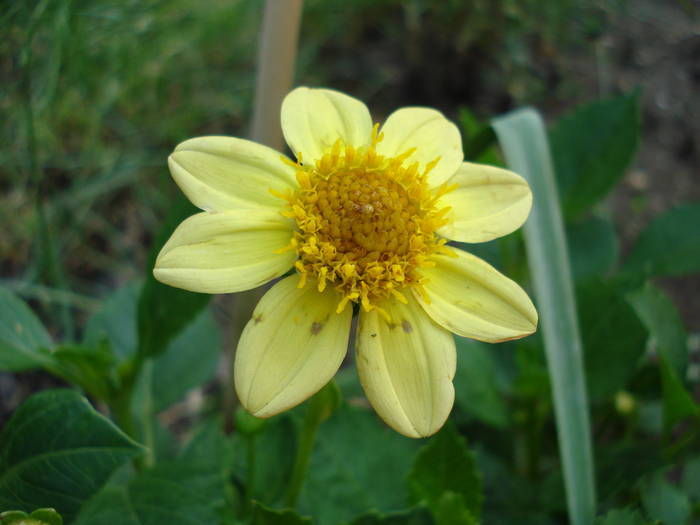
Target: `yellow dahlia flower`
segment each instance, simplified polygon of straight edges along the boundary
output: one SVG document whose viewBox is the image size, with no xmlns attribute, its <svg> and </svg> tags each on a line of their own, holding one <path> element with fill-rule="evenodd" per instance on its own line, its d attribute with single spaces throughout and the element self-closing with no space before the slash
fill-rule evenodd
<svg viewBox="0 0 700 525">
<path fill-rule="evenodd" d="M 387 424 L 408 437 L 425 437 L 437 431 L 448 417 L 454 400 L 455 346 L 452 334 L 492 342 L 521 338 L 536 330 L 537 312 L 524 290 L 484 261 L 445 243 L 449 240 L 471 243 L 488 241 L 516 230 L 525 220 L 531 207 L 531 192 L 524 178 L 504 169 L 464 162 L 459 130 L 438 111 L 420 107 L 401 108 L 390 115 L 380 130 L 373 125 L 367 107 L 357 99 L 335 91 L 302 87 L 289 92 L 281 107 L 281 123 L 286 141 L 296 156 L 296 163 L 263 145 L 233 137 L 201 137 L 182 142 L 168 159 L 172 176 L 188 198 L 204 211 L 183 221 L 160 251 L 153 274 L 160 282 L 192 291 L 210 293 L 237 292 L 257 287 L 294 269 L 294 273 L 274 284 L 259 302 L 240 339 L 234 364 L 236 390 L 243 406 L 257 417 L 268 417 L 295 406 L 322 388 L 335 374 L 346 355 L 354 305 L 359 312 L 355 351 L 359 378 L 370 403 Z"/>
</svg>

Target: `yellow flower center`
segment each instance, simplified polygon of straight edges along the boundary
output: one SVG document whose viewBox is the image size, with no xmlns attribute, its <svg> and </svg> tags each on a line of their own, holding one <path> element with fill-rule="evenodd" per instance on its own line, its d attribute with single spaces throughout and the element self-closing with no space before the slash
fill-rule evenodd
<svg viewBox="0 0 700 525">
<path fill-rule="evenodd" d="M 438 237 L 434 232 L 448 221 L 444 217 L 449 208 L 437 208 L 436 201 L 450 189 L 445 185 L 431 191 L 426 176 L 438 162 L 439 157 L 420 170 L 417 162 L 405 166 L 406 160 L 415 150 L 409 150 L 396 157 L 387 157 L 377 153 L 376 146 L 382 139 L 375 126 L 370 146 L 360 148 L 344 145 L 339 141 L 312 165 L 303 165 L 300 153 L 295 167 L 299 188 L 295 194 L 286 197 L 290 206 L 282 213 L 296 221 L 297 230 L 290 246 L 300 255 L 295 265 L 301 276 L 300 286 L 304 286 L 309 277 L 314 278 L 320 292 L 330 284 L 342 295 L 337 312 L 342 311 L 349 301 L 358 302 L 368 311 L 377 308 L 377 302 L 392 295 L 405 302 L 401 289 L 413 286 L 421 287 L 423 280 L 418 268 L 435 265 L 429 260 L 433 254 L 447 251 L 445 240 Z"/>
</svg>

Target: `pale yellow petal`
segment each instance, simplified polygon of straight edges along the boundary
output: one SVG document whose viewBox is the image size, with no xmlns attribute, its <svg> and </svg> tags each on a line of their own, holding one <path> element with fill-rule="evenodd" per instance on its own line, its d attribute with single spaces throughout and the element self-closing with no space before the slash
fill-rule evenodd
<svg viewBox="0 0 700 525">
<path fill-rule="evenodd" d="M 294 250 L 277 253 L 288 246 L 292 237 L 292 223 L 277 212 L 262 210 L 239 210 L 224 212 L 203 212 L 188 218 L 179 225 L 159 253 L 154 270 L 155 278 L 168 285 L 196 292 L 211 293 L 229 293 L 255 288 L 285 273 L 292 265 L 296 257 Z"/>
<path fill-rule="evenodd" d="M 346 145 L 355 147 L 366 146 L 371 142 L 372 122 L 369 111 L 363 102 L 339 92 L 326 89 L 313 89 L 305 87 L 300 87 L 295 89 L 286 96 L 282 104 L 281 115 L 281 123 L 285 139 L 295 156 L 301 151 L 304 164 L 313 165 L 323 154 L 326 149 L 332 147 L 339 138 Z"/>
<path fill-rule="evenodd" d="M 293 275 L 275 284 L 263 297 L 257 306 L 241 337 L 236 354 L 234 369 L 236 391 L 243 406 L 256 417 L 268 417 L 290 408 L 302 402 L 322 388 L 336 373 L 346 353 L 353 309 L 347 308 L 340 314 L 335 313 L 340 296 L 329 287 L 322 294 L 310 282 L 303 288 L 298 288 L 299 275 Z"/>
<path fill-rule="evenodd" d="M 247 140 L 230 137 L 211 136 L 191 139 L 179 144 L 168 160 L 171 173 L 174 179 L 183 192 L 194 205 L 206 211 L 220 211 L 247 208 L 264 208 L 272 210 L 278 210 L 287 204 L 284 200 L 272 194 L 270 189 L 282 194 L 293 191 L 296 186 L 295 169 L 282 161 L 282 154 L 270 148 Z"/>
<path fill-rule="evenodd" d="M 370 403 L 385 422 L 400 433 L 410 437 L 425 437 L 437 432 L 447 419 L 454 402 L 454 388 L 452 383 L 456 366 L 455 342 L 452 335 L 434 322 L 411 297 L 407 305 L 392 300 L 381 304 L 391 318 L 390 322 L 376 311 L 361 312 L 356 349 L 356 362 L 361 383 Z"/>
<path fill-rule="evenodd" d="M 534 305 L 520 286 L 500 273 L 486 262 L 461 250 L 453 249 L 457 257 L 441 255 L 435 257 L 436 267 L 422 270 L 427 282 L 424 287 L 427 298 L 418 293 L 414 294 L 431 317 L 445 328 L 461 336 L 489 342 L 496 342 L 520 338 L 529 335 L 536 330 L 538 318 Z"/>
<path fill-rule="evenodd" d="M 474 243 L 488 241 L 508 234 L 519 228 L 527 218 L 532 205 L 532 196 L 528 183 L 520 176 L 510 171 L 496 167 L 464 162 L 447 184 L 458 186 L 454 190 L 441 197 L 438 202 L 438 207 L 452 207 L 446 217 L 450 222 L 437 231 L 443 236 L 457 241 Z"/>
<path fill-rule="evenodd" d="M 407 166 L 414 162 L 418 162 L 421 169 L 439 157 L 439 161 L 430 173 L 428 179 L 431 187 L 436 187 L 446 181 L 457 171 L 463 160 L 462 143 L 460 133 L 456 125 L 446 119 L 443 114 L 434 109 L 419 107 L 406 107 L 392 113 L 381 128 L 381 132 L 384 136 L 377 146 L 377 151 L 381 154 L 387 156 L 397 156 L 415 147 L 415 150 L 403 164 Z"/>
</svg>

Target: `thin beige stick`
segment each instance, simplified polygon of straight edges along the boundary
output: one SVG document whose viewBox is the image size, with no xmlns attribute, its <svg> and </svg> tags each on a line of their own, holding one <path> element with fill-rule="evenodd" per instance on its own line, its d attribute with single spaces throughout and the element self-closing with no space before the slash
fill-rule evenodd
<svg viewBox="0 0 700 525">
<path fill-rule="evenodd" d="M 303 0 L 266 0 L 262 29 L 259 45 L 258 67 L 254 108 L 250 138 L 280 151 L 283 146 L 282 132 L 280 125 L 280 107 L 284 96 L 291 89 L 293 78 Z"/>
</svg>

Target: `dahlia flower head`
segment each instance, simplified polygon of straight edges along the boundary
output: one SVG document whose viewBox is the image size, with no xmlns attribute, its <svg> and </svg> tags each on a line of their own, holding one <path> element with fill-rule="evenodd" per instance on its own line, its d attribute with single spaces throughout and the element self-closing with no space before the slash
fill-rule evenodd
<svg viewBox="0 0 700 525">
<path fill-rule="evenodd" d="M 456 348 L 453 334 L 491 343 L 521 338 L 535 331 L 539 315 L 522 288 L 484 261 L 448 242 L 480 243 L 509 234 L 521 226 L 531 210 L 532 196 L 527 181 L 509 170 L 464 161 L 459 129 L 434 108 L 408 107 L 393 111 L 381 127 L 373 123 L 365 103 L 335 90 L 298 87 L 285 96 L 281 110 L 282 132 L 296 160 L 258 143 L 239 138 L 211 136 L 190 139 L 178 145 L 167 161 L 173 178 L 190 201 L 203 211 L 182 221 L 160 251 L 154 270 L 155 278 L 166 284 L 191 291 L 214 294 L 240 292 L 277 280 L 262 297 L 241 336 L 234 361 L 235 389 L 242 404 L 252 415 L 265 418 L 291 408 L 313 395 L 332 379 L 346 357 L 351 330 L 355 330 L 355 360 L 361 384 L 372 407 L 389 426 L 410 438 L 432 435 L 443 425 L 453 407 Z"/>
</svg>

